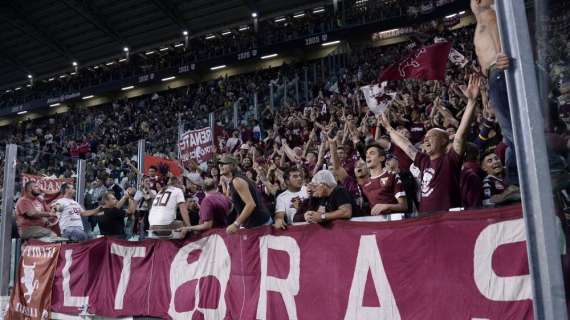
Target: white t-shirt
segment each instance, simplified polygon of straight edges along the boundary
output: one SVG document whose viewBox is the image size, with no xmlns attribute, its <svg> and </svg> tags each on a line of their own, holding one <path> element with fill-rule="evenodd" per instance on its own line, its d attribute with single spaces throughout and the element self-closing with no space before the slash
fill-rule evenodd
<svg viewBox="0 0 570 320">
<path fill-rule="evenodd" d="M 296 192 L 292 192 L 288 190 L 285 191 L 278 196 L 276 200 L 276 208 L 275 212 L 284 212 L 288 223 L 292 223 L 295 215 L 298 210 L 292 207 L 292 199 L 298 197 L 302 199 L 300 200 L 304 200 L 309 197 L 306 190 L 306 186 L 303 186 L 300 191 Z"/>
<path fill-rule="evenodd" d="M 176 219 L 176 215 L 178 204 L 186 202 L 185 201 L 184 195 L 181 189 L 171 186 L 170 186 L 165 190 L 160 192 L 156 195 L 155 199 L 152 204 L 149 214 L 149 221 L 150 225 L 169 225 Z"/>
<path fill-rule="evenodd" d="M 148 201 L 145 200 L 143 191 L 139 190 L 135 193 L 134 200 L 134 201 L 138 203 L 137 210 L 144 211 L 148 211 L 149 209 Z M 156 197 L 157 193 L 155 190 L 151 189 L 148 192 L 151 198 L 153 199 Z"/>
<path fill-rule="evenodd" d="M 60 198 L 54 203 L 60 206 L 63 210 L 59 214 L 59 226 L 62 231 L 70 227 L 80 227 L 83 231 L 83 224 L 81 218 L 82 207 L 74 200 L 66 198 Z"/>
</svg>

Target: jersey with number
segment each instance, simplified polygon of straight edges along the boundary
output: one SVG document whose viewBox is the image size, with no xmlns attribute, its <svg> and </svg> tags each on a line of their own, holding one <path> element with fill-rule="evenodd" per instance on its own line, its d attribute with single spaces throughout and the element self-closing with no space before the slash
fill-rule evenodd
<svg viewBox="0 0 570 320">
<path fill-rule="evenodd" d="M 168 225 L 172 223 L 176 218 L 176 214 L 178 205 L 185 202 L 183 191 L 181 189 L 171 186 L 168 187 L 168 188 L 159 192 L 156 196 L 152 204 L 149 214 L 149 221 L 150 225 Z"/>
<path fill-rule="evenodd" d="M 83 228 L 83 224 L 81 218 L 82 207 L 74 200 L 66 198 L 61 198 L 54 203 L 62 208 L 59 218 L 59 226 L 62 231 L 70 227 L 79 227 Z"/>
</svg>

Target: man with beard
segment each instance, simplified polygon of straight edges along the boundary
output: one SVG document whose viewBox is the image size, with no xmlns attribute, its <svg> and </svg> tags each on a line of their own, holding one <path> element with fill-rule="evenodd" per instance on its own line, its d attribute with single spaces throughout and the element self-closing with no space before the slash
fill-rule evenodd
<svg viewBox="0 0 570 320">
<path fill-rule="evenodd" d="M 57 223 L 57 215 L 54 207 L 50 210 L 43 199 L 42 200 L 40 190 L 36 183 L 30 181 L 25 184 L 23 194 L 16 203 L 16 222 L 20 236 L 23 240 L 32 239 L 36 239 L 53 237 L 57 236 L 53 228 Z"/>
<path fill-rule="evenodd" d="M 366 162 L 367 166 L 370 171 L 370 179 L 362 186 L 363 192 L 370 203 L 371 211 L 371 215 L 386 215 L 392 213 L 402 213 L 408 210 L 408 206 L 406 198 L 406 194 L 403 188 L 399 175 L 388 171 L 383 167 L 383 163 L 386 159 L 384 150 L 377 144 L 372 144 L 367 146 L 366 151 Z"/>
</svg>

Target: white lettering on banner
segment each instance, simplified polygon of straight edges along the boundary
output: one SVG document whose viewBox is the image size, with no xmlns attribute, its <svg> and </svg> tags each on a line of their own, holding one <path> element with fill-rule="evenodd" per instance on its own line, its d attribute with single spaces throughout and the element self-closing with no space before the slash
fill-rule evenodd
<svg viewBox="0 0 570 320">
<path fill-rule="evenodd" d="M 126 292 L 129 282 L 131 271 L 131 262 L 132 258 L 141 258 L 145 257 L 146 253 L 146 247 L 131 247 L 123 246 L 113 243 L 111 246 L 111 254 L 117 255 L 123 258 L 123 264 L 119 281 L 115 297 L 114 306 L 115 310 L 122 310 L 123 308 L 124 296 Z"/>
<path fill-rule="evenodd" d="M 63 279 L 62 283 L 63 287 L 64 299 L 63 305 L 66 307 L 81 307 L 88 304 L 89 298 L 88 296 L 72 296 L 71 292 L 70 283 L 71 276 L 69 270 L 72 264 L 72 256 L 73 250 L 65 250 L 65 262 L 64 266 L 62 270 Z"/>
<path fill-rule="evenodd" d="M 495 301 L 515 301 L 532 299 L 531 288 L 531 279 L 530 274 L 505 277 L 498 276 L 494 271 L 492 265 L 492 260 L 493 254 L 498 247 L 502 245 L 526 241 L 523 219 L 516 219 L 492 224 L 483 229 L 477 238 L 474 249 L 474 279 L 477 287 L 481 294 L 488 299 Z"/>
<path fill-rule="evenodd" d="M 297 319 L 297 314 L 296 310 L 295 297 L 299 292 L 300 287 L 299 283 L 300 271 L 300 249 L 295 239 L 288 236 L 277 236 L 267 235 L 259 238 L 260 246 L 260 261 L 261 267 L 260 292 L 257 309 L 257 315 L 256 319 L 264 320 L 268 318 L 266 313 L 267 309 L 267 295 L 268 291 L 279 292 L 283 299 L 287 313 L 287 319 Z M 282 279 L 271 276 L 268 276 L 268 253 L 269 249 L 277 250 L 286 252 L 289 256 L 289 272 L 286 278 Z"/>
<path fill-rule="evenodd" d="M 344 319 L 349 320 L 359 319 L 360 320 L 374 320 L 378 319 L 389 320 L 401 320 L 400 314 L 391 288 L 385 272 L 375 235 L 362 235 L 360 240 L 354 275 L 350 289 L 348 305 Z M 368 272 L 370 270 L 376 294 L 380 303 L 381 307 L 369 307 L 363 306 L 364 293 Z"/>
<path fill-rule="evenodd" d="M 231 263 L 229 253 L 223 239 L 218 235 L 212 235 L 186 245 L 179 250 L 171 264 L 170 275 L 171 298 L 168 313 L 172 319 L 192 319 L 195 312 L 201 312 L 204 320 L 212 319 L 223 319 L 226 315 L 225 291 L 230 277 L 230 267 Z M 177 289 L 187 282 L 210 276 L 214 277 L 219 281 L 220 287 L 219 301 L 216 309 L 199 308 L 200 294 L 199 283 L 196 284 L 194 309 L 186 312 L 177 312 L 175 306 L 175 296 Z M 198 260 L 188 263 L 188 255 L 195 251 L 200 251 L 200 255 Z"/>
</svg>

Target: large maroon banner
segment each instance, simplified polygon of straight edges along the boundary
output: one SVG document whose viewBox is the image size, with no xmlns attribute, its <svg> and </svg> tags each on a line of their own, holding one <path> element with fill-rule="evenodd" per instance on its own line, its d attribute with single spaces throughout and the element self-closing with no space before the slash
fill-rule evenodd
<svg viewBox="0 0 570 320">
<path fill-rule="evenodd" d="M 503 209 L 442 214 L 408 221 L 384 222 L 361 222 L 341 221 L 323 225 L 292 226 L 287 231 L 276 231 L 269 227 L 242 231 L 235 235 L 226 235 L 223 230 L 212 231 L 198 238 L 184 241 L 147 240 L 142 242 L 130 242 L 104 238 L 81 244 L 68 244 L 61 247 L 52 295 L 52 312 L 78 314 L 81 306 L 87 306 L 90 313 L 105 316 L 150 316 L 175 319 L 431 319 L 532 319 L 531 283 L 527 263 L 524 226 L 519 206 Z"/>
</svg>

